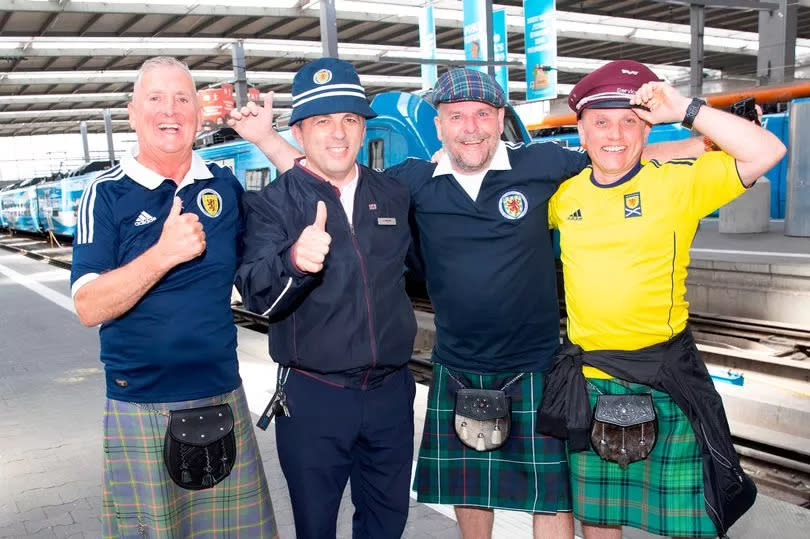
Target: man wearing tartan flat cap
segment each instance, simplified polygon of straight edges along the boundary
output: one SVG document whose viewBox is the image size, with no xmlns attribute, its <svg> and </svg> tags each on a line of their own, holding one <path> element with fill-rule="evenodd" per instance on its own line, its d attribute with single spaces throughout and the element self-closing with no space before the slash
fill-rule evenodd
<svg viewBox="0 0 810 539">
<path fill-rule="evenodd" d="M 323 58 L 304 65 L 295 75 L 292 87 L 292 133 L 305 154 L 260 193 L 248 192 L 242 201 L 246 220 L 243 262 L 237 271 L 236 284 L 248 309 L 270 316 L 269 347 L 271 356 L 279 365 L 277 392 L 267 410 L 286 412 L 275 416 L 276 442 L 280 464 L 289 488 L 297 538 L 304 539 L 335 537 L 339 505 L 349 478 L 354 506 L 353 538 L 392 539 L 400 537 L 407 521 L 413 449 L 413 402 L 416 384 L 408 367 L 417 328 L 412 306 L 405 292 L 403 270 L 411 239 L 408 218 L 410 199 L 407 188 L 356 162 L 365 131 L 365 118 L 374 116 L 352 64 L 333 58 Z"/>
<path fill-rule="evenodd" d="M 577 113 L 580 138 L 591 158 L 592 166 L 562 184 L 548 204 L 549 226 L 559 229 L 568 318 L 567 335 L 573 345 L 565 348 L 547 377 L 547 390 L 537 420 L 540 432 L 567 439 L 574 515 L 582 521 L 585 539 L 620 539 L 623 525 L 639 528 L 658 535 L 680 537 L 725 537 L 730 526 L 753 504 L 757 489 L 740 466 L 721 401 L 695 345 L 687 323 L 686 279 L 690 245 L 701 219 L 741 194 L 785 154 L 785 147 L 773 134 L 745 119 L 705 106 L 700 100 L 684 97 L 637 61 L 623 60 L 609 63 L 580 80 L 569 96 L 569 106 Z M 665 162 L 645 159 L 641 154 L 652 124 L 678 122 L 701 131 L 721 148 L 694 159 L 680 158 Z M 591 426 L 591 409 L 598 418 L 623 408 L 609 408 L 603 395 L 625 395 L 622 399 L 651 400 L 657 418 L 654 429 L 630 423 L 628 430 Z"/>
<path fill-rule="evenodd" d="M 588 165 L 588 155 L 552 143 L 514 144 L 502 141 L 506 103 L 503 92 L 491 76 L 474 70 L 454 69 L 441 75 L 430 97 L 438 112 L 434 122 L 444 150 L 437 164 L 412 158 L 384 172 L 409 189 L 429 295 L 435 310 L 436 340 L 432 356 L 434 367 L 415 481 L 419 502 L 454 505 L 461 534 L 466 538 L 491 537 L 495 508 L 533 513 L 534 537 L 561 538 L 574 536 L 567 462 L 562 441 L 535 433 L 535 413 L 543 394 L 544 372 L 550 369 L 559 341 L 559 314 L 553 246 L 547 228 L 547 202 L 562 181 Z M 484 454 L 464 446 L 455 434 L 453 412 L 458 381 L 471 388 L 499 389 L 520 374 L 521 378 L 507 387 L 512 406 L 512 432 L 501 448 Z M 271 102 L 265 100 L 265 109 L 252 105 L 232 113 L 232 124 L 243 137 L 257 144 L 281 171 L 292 166 L 299 153 L 270 128 Z"/>
</svg>

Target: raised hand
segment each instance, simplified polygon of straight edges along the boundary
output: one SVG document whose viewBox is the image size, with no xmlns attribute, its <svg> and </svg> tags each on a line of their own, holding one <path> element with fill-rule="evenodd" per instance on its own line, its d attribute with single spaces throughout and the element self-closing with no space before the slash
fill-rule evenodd
<svg viewBox="0 0 810 539">
<path fill-rule="evenodd" d="M 273 92 L 267 92 L 264 99 L 264 108 L 251 101 L 244 106 L 238 109 L 234 108 L 230 113 L 230 117 L 227 120 L 227 124 L 234 129 L 244 139 L 256 144 L 269 134 L 273 132 L 272 122 L 273 118 Z"/>
<path fill-rule="evenodd" d="M 632 109 L 640 118 L 651 124 L 679 122 L 684 118 L 690 99 L 683 96 L 669 84 L 662 82 L 648 82 L 640 87 L 636 93 L 631 99 L 631 104 L 645 106 L 649 111 L 637 108 Z"/>
<path fill-rule="evenodd" d="M 182 202 L 179 197 L 175 197 L 169 215 L 164 223 L 161 235 L 156 245 L 164 260 L 174 266 L 192 259 L 203 253 L 206 247 L 205 233 L 197 215 L 193 213 L 181 214 Z"/>
<path fill-rule="evenodd" d="M 331 237 L 326 231 L 327 210 L 324 201 L 318 201 L 316 209 L 316 217 L 313 223 L 303 230 L 292 248 L 291 258 L 294 265 L 299 271 L 307 273 L 319 273 L 323 268 L 324 260 L 330 249 Z"/>
</svg>

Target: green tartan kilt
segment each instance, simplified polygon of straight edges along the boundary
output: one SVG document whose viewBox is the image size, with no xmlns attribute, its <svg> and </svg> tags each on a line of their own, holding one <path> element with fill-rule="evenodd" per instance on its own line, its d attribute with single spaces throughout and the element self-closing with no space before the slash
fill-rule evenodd
<svg viewBox="0 0 810 539">
<path fill-rule="evenodd" d="M 216 397 L 169 403 L 131 403 L 107 399 L 104 417 L 104 464 L 102 492 L 102 524 L 104 538 L 145 537 L 157 539 L 244 537 L 267 539 L 277 537 L 277 528 L 268 488 L 250 414 L 242 386 L 233 391 Z M 168 423 L 169 410 L 193 408 L 228 403 L 233 410 L 237 457 L 230 475 L 212 488 L 197 491 L 182 489 L 169 478 L 163 459 L 163 442 Z"/>
<path fill-rule="evenodd" d="M 454 432 L 455 391 L 460 386 L 447 375 L 448 368 L 434 363 L 433 380 L 429 391 L 425 422 L 414 484 L 419 502 L 495 508 L 540 513 L 571 512 L 571 505 L 567 462 L 563 443 L 558 439 L 535 433 L 536 411 L 542 398 L 543 376 L 537 373 L 527 373 L 506 390 L 512 401 L 512 431 L 504 445 L 498 451 L 478 452 L 463 445 Z M 481 375 L 452 370 L 453 375 L 463 381 L 468 388 L 501 389 L 515 374 Z"/>
<path fill-rule="evenodd" d="M 699 447 L 688 419 L 669 395 L 644 385 L 613 379 L 589 379 L 589 394 L 591 407 L 595 406 L 598 394 L 652 393 L 658 420 L 658 431 L 656 444 L 647 459 L 631 463 L 624 471 L 618 464 L 603 460 L 590 448 L 586 451 L 569 454 L 570 476 L 575 517 L 589 524 L 630 526 L 663 536 L 716 537 L 717 531 L 705 509 L 702 461 Z"/>
</svg>

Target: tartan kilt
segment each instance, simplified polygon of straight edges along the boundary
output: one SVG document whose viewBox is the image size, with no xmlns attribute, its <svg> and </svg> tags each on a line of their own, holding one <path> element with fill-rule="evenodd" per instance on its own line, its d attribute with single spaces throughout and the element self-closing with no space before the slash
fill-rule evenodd
<svg viewBox="0 0 810 539">
<path fill-rule="evenodd" d="M 632 463 L 624 470 L 616 463 L 605 461 L 590 448 L 586 451 L 569 453 L 569 459 L 574 515 L 585 523 L 603 525 L 621 525 L 639 528 L 658 535 L 696 537 L 717 537 L 717 530 L 705 509 L 702 462 L 700 449 L 688 419 L 668 394 L 641 384 L 631 383 L 615 379 L 589 379 L 589 395 L 591 407 L 595 406 L 598 394 L 652 393 L 658 424 L 657 441 L 648 458 Z"/>
<path fill-rule="evenodd" d="M 425 421 L 414 484 L 419 502 L 493 508 L 540 513 L 571 512 L 571 504 L 567 462 L 563 443 L 558 439 L 535 433 L 536 412 L 542 398 L 543 376 L 538 373 L 527 373 L 505 391 L 512 399 L 512 428 L 510 436 L 500 449 L 488 452 L 478 452 L 463 445 L 455 434 L 454 425 L 455 394 L 458 384 L 447 375 L 448 369 L 440 364 L 434 364 L 432 383 L 429 390 Z M 463 372 L 453 369 L 452 373 L 469 387 L 488 389 L 501 389 L 515 374 L 482 375 Z"/>
<path fill-rule="evenodd" d="M 270 538 L 277 537 L 277 527 L 261 459 L 244 391 L 241 386 L 234 391 L 214 397 L 170 403 L 132 403 L 107 399 L 104 417 L 104 459 L 102 505 L 102 525 L 105 538 L 141 537 L 158 538 L 222 538 L 231 537 Z M 195 491 L 183 489 L 175 484 L 169 476 L 163 461 L 163 446 L 170 410 L 207 406 L 228 403 L 233 410 L 236 447 L 236 461 L 230 475 L 213 488 Z"/>
</svg>

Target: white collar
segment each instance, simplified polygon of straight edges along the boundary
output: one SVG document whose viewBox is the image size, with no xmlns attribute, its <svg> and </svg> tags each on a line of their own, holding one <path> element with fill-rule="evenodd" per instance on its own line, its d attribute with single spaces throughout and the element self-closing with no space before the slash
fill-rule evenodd
<svg viewBox="0 0 810 539">
<path fill-rule="evenodd" d="M 485 172 L 492 170 L 511 170 L 507 149 L 504 142 L 500 140 L 496 148 L 496 151 L 488 168 L 482 172 Z M 433 173 L 433 177 L 449 174 L 454 175 L 460 175 L 469 176 L 477 174 L 463 174 L 454 171 L 448 153 L 444 151 Z"/>
<path fill-rule="evenodd" d="M 121 160 L 120 164 L 125 174 L 137 183 L 151 190 L 155 189 L 163 183 L 167 178 L 140 163 L 136 158 L 139 151 L 138 143 L 135 143 Z M 198 154 L 192 152 L 192 162 L 189 170 L 177 188 L 177 191 L 184 186 L 190 184 L 199 179 L 211 179 L 213 175 Z"/>
</svg>

